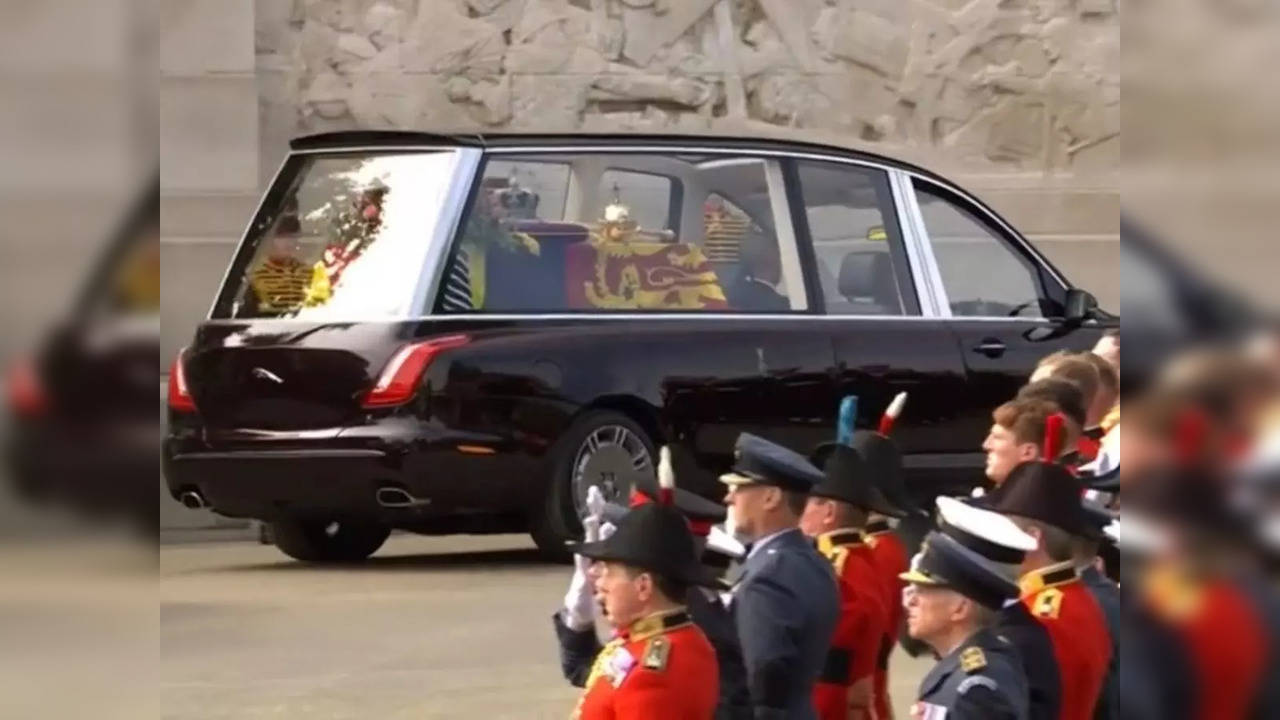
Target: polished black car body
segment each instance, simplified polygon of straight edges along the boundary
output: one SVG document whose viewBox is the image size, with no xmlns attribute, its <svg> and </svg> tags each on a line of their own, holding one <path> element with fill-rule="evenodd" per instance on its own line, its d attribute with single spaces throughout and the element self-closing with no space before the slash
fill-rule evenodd
<svg viewBox="0 0 1280 720">
<path fill-rule="evenodd" d="M 1116 318 L 1098 310 L 988 208 L 931 173 L 881 157 L 804 143 L 693 137 L 443 136 L 361 132 L 301 138 L 264 199 L 210 314 L 171 370 L 169 429 L 162 456 L 172 496 L 226 515 L 272 521 L 280 548 L 300 559 L 357 559 L 375 550 L 390 528 L 435 533 L 529 530 L 550 550 L 576 531 L 576 511 L 589 484 L 617 495 L 652 474 L 657 445 L 671 445 L 680 485 L 718 499 L 736 435 L 749 430 L 804 452 L 831 438 L 840 397 L 859 396 L 858 425 L 871 427 L 896 392 L 911 394 L 894 434 L 905 452 L 911 486 L 921 497 L 980 481 L 983 442 L 992 408 L 1012 396 L 1040 357 L 1060 348 L 1087 349 Z M 1011 289 L 998 302 L 961 288 L 937 267 L 943 254 L 962 279 L 965 250 L 1008 254 L 1026 273 L 1027 303 Z M 333 310 L 339 299 L 404 286 L 405 296 L 371 310 Z M 635 251 L 617 280 L 605 277 L 613 257 Z M 422 213 L 416 198 L 438 198 L 428 220 L 395 220 Z M 761 287 L 764 277 L 769 310 L 739 291 Z M 478 272 L 474 248 L 482 248 L 489 268 Z M 356 162 L 323 175 L 321 163 Z M 278 256 L 261 249 L 285 236 Z M 671 272 L 683 291 L 668 293 Z M 313 236 L 326 250 L 304 249 Z M 938 230 L 930 249 L 927 221 Z M 577 297 L 585 276 L 588 300 Z"/>
</svg>

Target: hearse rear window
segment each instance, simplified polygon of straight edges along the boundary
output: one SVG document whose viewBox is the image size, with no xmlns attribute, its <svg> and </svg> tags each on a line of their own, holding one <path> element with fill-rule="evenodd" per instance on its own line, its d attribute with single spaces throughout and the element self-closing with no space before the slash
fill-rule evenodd
<svg viewBox="0 0 1280 720">
<path fill-rule="evenodd" d="M 772 209 L 787 207 L 779 164 L 773 159 L 727 155 L 701 156 L 648 153 L 562 154 L 503 155 L 486 163 L 466 211 L 442 278 L 435 309 L 444 313 L 693 312 L 789 313 L 807 309 L 804 281 L 789 220 L 778 227 Z M 751 208 L 750 217 L 738 208 Z"/>
<path fill-rule="evenodd" d="M 290 161 L 298 166 L 283 189 L 269 193 L 258 221 L 249 234 L 227 281 L 234 286 L 230 307 L 220 316 L 235 318 L 348 319 L 407 315 L 453 176 L 455 152 L 430 152 L 406 154 L 307 156 Z"/>
</svg>

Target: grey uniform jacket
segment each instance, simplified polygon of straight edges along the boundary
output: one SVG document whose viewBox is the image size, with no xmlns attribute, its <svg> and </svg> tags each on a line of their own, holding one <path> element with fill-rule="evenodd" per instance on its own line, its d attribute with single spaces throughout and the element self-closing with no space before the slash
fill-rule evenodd
<svg viewBox="0 0 1280 720">
<path fill-rule="evenodd" d="M 786 718 L 790 720 L 810 720 L 816 718 L 812 700 L 813 687 L 822 667 L 839 614 L 839 596 L 834 574 L 830 565 L 798 530 L 790 530 L 771 539 L 745 559 L 741 580 L 734 590 L 730 607 L 740 641 L 752 707 L 756 718 Z"/>
<path fill-rule="evenodd" d="M 1028 686 L 1017 652 L 1010 643 L 989 630 L 980 630 L 938 662 L 922 681 L 919 692 L 919 700 L 911 715 L 927 720 L 1024 720 L 1028 717 Z"/>
</svg>

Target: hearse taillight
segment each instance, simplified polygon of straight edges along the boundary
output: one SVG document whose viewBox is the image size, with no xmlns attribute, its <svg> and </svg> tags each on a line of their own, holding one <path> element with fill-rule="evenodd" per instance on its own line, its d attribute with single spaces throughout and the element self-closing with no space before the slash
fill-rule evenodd
<svg viewBox="0 0 1280 720">
<path fill-rule="evenodd" d="M 423 374 L 437 354 L 446 350 L 463 346 L 471 341 L 467 335 L 450 335 L 403 346 L 387 363 L 373 388 L 368 391 L 362 400 L 362 406 L 366 408 L 388 407 L 403 404 L 413 397 Z"/>
<path fill-rule="evenodd" d="M 173 411 L 183 413 L 196 413 L 197 408 L 190 393 L 185 374 L 185 358 L 187 349 L 183 348 L 178 353 L 171 366 L 168 381 L 168 407 Z"/>
</svg>

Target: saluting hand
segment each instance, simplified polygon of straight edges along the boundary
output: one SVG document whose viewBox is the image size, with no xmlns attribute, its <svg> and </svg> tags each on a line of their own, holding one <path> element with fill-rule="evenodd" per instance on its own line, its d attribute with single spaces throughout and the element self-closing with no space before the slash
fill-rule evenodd
<svg viewBox="0 0 1280 720">
<path fill-rule="evenodd" d="M 592 562 L 589 558 L 574 554 L 574 572 L 568 589 L 564 598 L 564 621 L 569 628 L 576 631 L 586 630 L 594 625 L 594 607 L 592 587 L 589 577 L 589 570 Z M 588 514 L 581 520 L 584 532 L 584 542 L 596 542 L 602 539 L 602 515 L 605 503 L 603 495 L 598 487 L 593 485 L 588 490 L 585 504 Z M 611 524 L 603 523 L 611 528 Z"/>
</svg>

